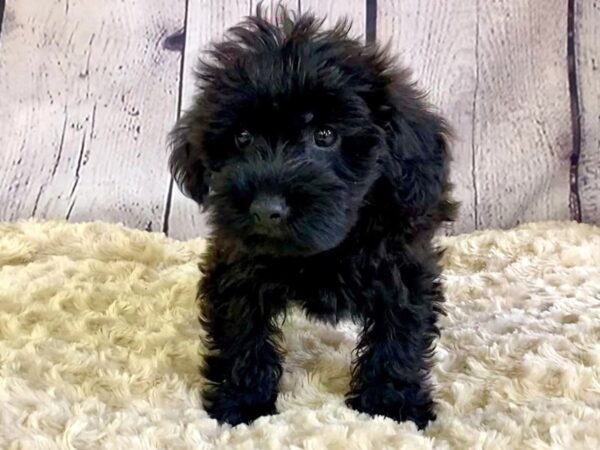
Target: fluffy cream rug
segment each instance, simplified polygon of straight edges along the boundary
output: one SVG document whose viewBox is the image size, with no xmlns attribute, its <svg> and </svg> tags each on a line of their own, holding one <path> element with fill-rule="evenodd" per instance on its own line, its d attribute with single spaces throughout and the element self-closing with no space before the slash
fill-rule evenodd
<svg viewBox="0 0 600 450">
<path fill-rule="evenodd" d="M 423 433 L 410 424 L 358 414 L 343 405 L 356 329 L 348 323 L 334 328 L 308 322 L 300 313 L 293 313 L 284 325 L 288 355 L 278 401 L 279 416 L 263 417 L 250 426 L 220 426 L 204 414 L 199 398 L 199 329 L 194 298 L 199 273 L 196 265 L 203 241 L 178 242 L 158 235 L 101 223 L 72 225 L 61 222 L 0 224 L 0 448 L 21 448 L 121 448 L 334 449 L 509 448 L 522 449 L 600 449 L 600 228 L 569 223 L 549 223 L 524 226 L 508 232 L 487 231 L 443 240 L 447 247 L 445 281 L 449 298 L 442 339 L 438 347 L 435 377 L 439 392 L 439 419 Z"/>
</svg>

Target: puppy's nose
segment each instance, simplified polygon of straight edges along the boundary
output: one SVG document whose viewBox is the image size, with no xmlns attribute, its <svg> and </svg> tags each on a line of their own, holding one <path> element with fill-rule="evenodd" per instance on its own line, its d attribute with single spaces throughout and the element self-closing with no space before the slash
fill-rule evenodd
<svg viewBox="0 0 600 450">
<path fill-rule="evenodd" d="M 289 211 L 288 205 L 283 197 L 272 195 L 261 195 L 253 201 L 250 207 L 250 213 L 257 224 L 268 227 L 277 226 L 287 218 Z"/>
</svg>

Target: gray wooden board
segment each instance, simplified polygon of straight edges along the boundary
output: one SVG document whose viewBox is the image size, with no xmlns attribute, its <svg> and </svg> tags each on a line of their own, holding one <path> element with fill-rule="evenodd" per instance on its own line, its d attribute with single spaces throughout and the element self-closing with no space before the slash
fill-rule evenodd
<svg viewBox="0 0 600 450">
<path fill-rule="evenodd" d="M 578 172 L 580 201 L 583 221 L 600 225 L 600 0 L 575 0 L 575 41 L 577 82 L 580 111 L 581 145 Z"/>
<path fill-rule="evenodd" d="M 124 223 L 130 226 L 153 230 L 162 229 L 163 206 L 168 186 L 165 138 L 169 125 L 176 117 L 180 54 L 163 49 L 163 38 L 178 28 L 183 20 L 184 0 L 167 0 L 112 2 L 54 0 L 50 1 L 18 0 L 7 5 L 0 46 L 0 220 L 14 220 L 32 216 L 40 218 L 67 218 L 75 221 L 97 219 Z"/>
<path fill-rule="evenodd" d="M 400 52 L 406 64 L 414 69 L 418 81 L 431 94 L 430 98 L 448 118 L 456 133 L 452 179 L 456 186 L 456 196 L 462 203 L 462 211 L 454 230 L 461 231 L 487 227 L 509 227 L 524 221 L 569 218 L 569 160 L 572 147 L 566 51 L 566 6 L 559 0 L 550 0 L 542 7 L 534 0 L 516 2 L 509 0 L 466 2 L 441 2 L 434 0 L 413 0 L 401 2 L 382 0 L 378 3 L 378 39 L 392 39 L 393 48 Z"/>
<path fill-rule="evenodd" d="M 569 179 L 572 142 L 566 47 L 567 16 L 565 3 L 561 0 L 547 0 L 541 8 L 539 2 L 533 0 L 521 1 L 504 0 L 492 2 L 479 1 L 477 45 L 478 51 L 478 70 L 474 136 L 476 185 L 478 194 L 477 227 L 510 227 L 523 222 L 550 219 L 569 219 Z"/>
<path fill-rule="evenodd" d="M 166 166 L 167 157 L 166 136 L 180 112 L 190 106 L 194 90 L 192 71 L 203 48 L 256 7 L 256 0 L 132 0 L 121 2 L 20 0 L 7 3 L 0 36 L 0 185 L 0 221 L 31 217 L 118 221 L 134 227 L 158 230 L 168 227 L 171 235 L 183 239 L 207 234 L 206 224 L 196 205 L 172 188 Z M 391 41 L 391 48 L 414 72 L 414 77 L 455 129 L 453 176 L 457 196 L 462 202 L 461 216 L 451 231 L 459 232 L 486 227 L 508 227 L 524 221 L 569 218 L 569 173 L 573 140 L 568 79 L 566 5 L 560 0 L 548 0 L 542 8 L 536 0 L 447 2 L 435 0 L 378 0 L 376 28 L 379 42 Z M 599 59 L 600 0 L 575 0 L 576 93 L 579 105 L 581 133 L 578 188 L 583 221 L 600 223 L 600 94 Z M 293 9 L 327 15 L 328 26 L 344 15 L 354 20 L 353 34 L 364 38 L 367 1 L 290 0 L 281 3 Z M 185 25 L 185 57 L 165 39 Z M 277 0 L 263 1 L 270 15 L 275 12 Z"/>
</svg>

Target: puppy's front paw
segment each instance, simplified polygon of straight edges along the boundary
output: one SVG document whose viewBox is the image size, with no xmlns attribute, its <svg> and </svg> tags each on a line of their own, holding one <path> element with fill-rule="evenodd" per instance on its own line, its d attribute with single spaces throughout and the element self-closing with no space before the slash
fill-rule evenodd
<svg viewBox="0 0 600 450">
<path fill-rule="evenodd" d="M 434 403 L 428 390 L 417 384 L 409 384 L 397 389 L 391 382 L 375 386 L 368 386 L 349 394 L 346 402 L 348 406 L 358 411 L 367 413 L 371 415 L 383 415 L 398 421 L 413 421 L 419 429 L 424 429 L 430 421 L 435 420 Z"/>
<path fill-rule="evenodd" d="M 263 415 L 270 415 L 276 413 L 275 403 L 276 399 L 276 392 L 267 398 L 258 392 L 248 392 L 240 391 L 221 385 L 210 387 L 203 393 L 203 404 L 209 416 L 217 420 L 221 423 L 228 423 L 235 426 L 241 423 L 248 423 Z"/>
</svg>

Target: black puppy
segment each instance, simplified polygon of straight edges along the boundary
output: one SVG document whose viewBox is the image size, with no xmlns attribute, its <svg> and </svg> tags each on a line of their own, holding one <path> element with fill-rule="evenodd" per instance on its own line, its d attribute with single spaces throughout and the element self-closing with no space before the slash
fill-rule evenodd
<svg viewBox="0 0 600 450">
<path fill-rule="evenodd" d="M 396 68 L 384 51 L 350 38 L 345 22 L 330 30 L 321 30 L 321 22 L 308 14 L 295 18 L 284 12 L 273 24 L 258 13 L 230 31 L 226 40 L 213 46 L 210 61 L 202 64 L 198 72 L 200 90 L 191 109 L 184 115 L 172 133 L 171 171 L 183 191 L 208 210 L 213 230 L 204 263 L 200 291 L 201 321 L 207 332 L 207 354 L 202 373 L 207 381 L 203 401 L 210 416 L 234 425 L 274 412 L 282 364 L 277 321 L 290 301 L 298 302 L 310 316 L 333 321 L 348 315 L 364 325 L 358 342 L 347 403 L 355 410 L 413 421 L 421 428 L 435 417 L 429 374 L 434 341 L 439 332 L 435 322 L 442 309 L 443 294 L 438 279 L 439 252 L 432 246 L 431 237 L 442 221 L 451 220 L 456 208 L 449 195 L 446 129 L 442 119 L 430 111 L 404 69 Z"/>
</svg>

